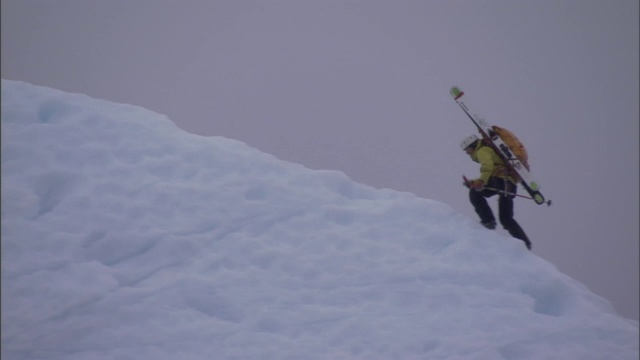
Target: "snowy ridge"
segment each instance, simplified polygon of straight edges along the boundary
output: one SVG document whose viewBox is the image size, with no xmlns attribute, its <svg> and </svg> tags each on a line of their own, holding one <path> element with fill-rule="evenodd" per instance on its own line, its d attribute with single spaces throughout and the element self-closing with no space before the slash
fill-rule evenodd
<svg viewBox="0 0 640 360">
<path fill-rule="evenodd" d="M 638 359 L 638 323 L 616 315 L 609 303 L 525 249 L 520 242 L 483 229 L 445 204 L 390 190 L 380 190 L 352 182 L 345 174 L 332 171 L 315 171 L 277 159 L 239 142 L 219 137 L 201 137 L 183 132 L 165 117 L 135 106 L 111 103 L 18 82 L 2 80 L 2 357 L 9 359 L 501 359 Z"/>
</svg>

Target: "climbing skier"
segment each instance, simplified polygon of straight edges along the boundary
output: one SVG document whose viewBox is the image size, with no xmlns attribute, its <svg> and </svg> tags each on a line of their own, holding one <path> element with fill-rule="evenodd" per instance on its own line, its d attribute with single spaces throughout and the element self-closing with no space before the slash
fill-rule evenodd
<svg viewBox="0 0 640 360">
<path fill-rule="evenodd" d="M 517 182 L 509 173 L 509 169 L 498 154 L 475 135 L 471 135 L 463 139 L 460 145 L 463 150 L 470 156 L 473 161 L 480 163 L 480 177 L 473 180 L 465 180 L 464 185 L 470 189 L 469 198 L 476 212 L 481 220 L 481 224 L 489 229 L 495 229 L 496 225 L 495 217 L 486 199 L 495 195 L 499 196 L 498 202 L 499 206 L 499 220 L 504 229 L 508 231 L 513 237 L 522 240 L 530 251 L 531 242 L 514 218 L 513 200 L 517 190 Z"/>
</svg>

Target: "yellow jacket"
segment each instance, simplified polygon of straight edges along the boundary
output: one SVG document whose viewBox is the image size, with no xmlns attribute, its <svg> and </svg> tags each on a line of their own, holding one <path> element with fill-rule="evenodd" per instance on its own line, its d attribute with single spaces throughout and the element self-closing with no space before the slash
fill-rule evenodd
<svg viewBox="0 0 640 360">
<path fill-rule="evenodd" d="M 509 175 L 509 171 L 501 157 L 490 147 L 484 144 L 482 141 L 478 141 L 475 150 L 470 155 L 473 161 L 480 163 L 480 175 L 479 180 L 481 180 L 487 185 L 489 178 L 493 176 L 509 180 L 513 183 L 516 183 L 515 179 Z"/>
</svg>

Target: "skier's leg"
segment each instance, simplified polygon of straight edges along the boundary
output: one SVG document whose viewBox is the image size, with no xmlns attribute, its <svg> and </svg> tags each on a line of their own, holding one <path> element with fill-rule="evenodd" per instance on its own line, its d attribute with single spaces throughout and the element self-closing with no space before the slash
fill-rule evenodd
<svg viewBox="0 0 640 360">
<path fill-rule="evenodd" d="M 473 206 L 475 211 L 481 219 L 482 224 L 490 228 L 492 223 L 494 224 L 493 227 L 495 227 L 495 218 L 493 212 L 490 207 L 485 197 L 481 191 L 477 191 L 472 189 L 469 193 L 469 198 Z"/>
<path fill-rule="evenodd" d="M 513 197 L 505 196 L 499 196 L 499 216 L 500 222 L 504 228 L 506 230 L 515 238 L 522 240 L 524 242 L 528 249 L 531 249 L 531 243 L 527 236 L 524 232 L 520 226 L 513 217 L 514 216 L 513 207 Z"/>
</svg>

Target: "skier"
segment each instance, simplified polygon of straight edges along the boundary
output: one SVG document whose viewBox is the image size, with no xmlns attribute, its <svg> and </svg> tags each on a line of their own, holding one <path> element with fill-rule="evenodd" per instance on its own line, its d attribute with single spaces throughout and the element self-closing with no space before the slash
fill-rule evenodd
<svg viewBox="0 0 640 360">
<path fill-rule="evenodd" d="M 469 198 L 476 212 L 480 217 L 482 225 L 489 229 L 495 229 L 496 223 L 494 215 L 486 199 L 495 195 L 499 195 L 499 219 L 502 226 L 515 238 L 522 240 L 530 251 L 531 243 L 522 229 L 513 217 L 513 202 L 517 189 L 517 182 L 510 174 L 504 162 L 498 154 L 475 135 L 471 135 L 463 139 L 459 146 L 470 156 L 473 161 L 480 163 L 480 178 L 468 181 L 463 184 L 470 189 Z"/>
</svg>

